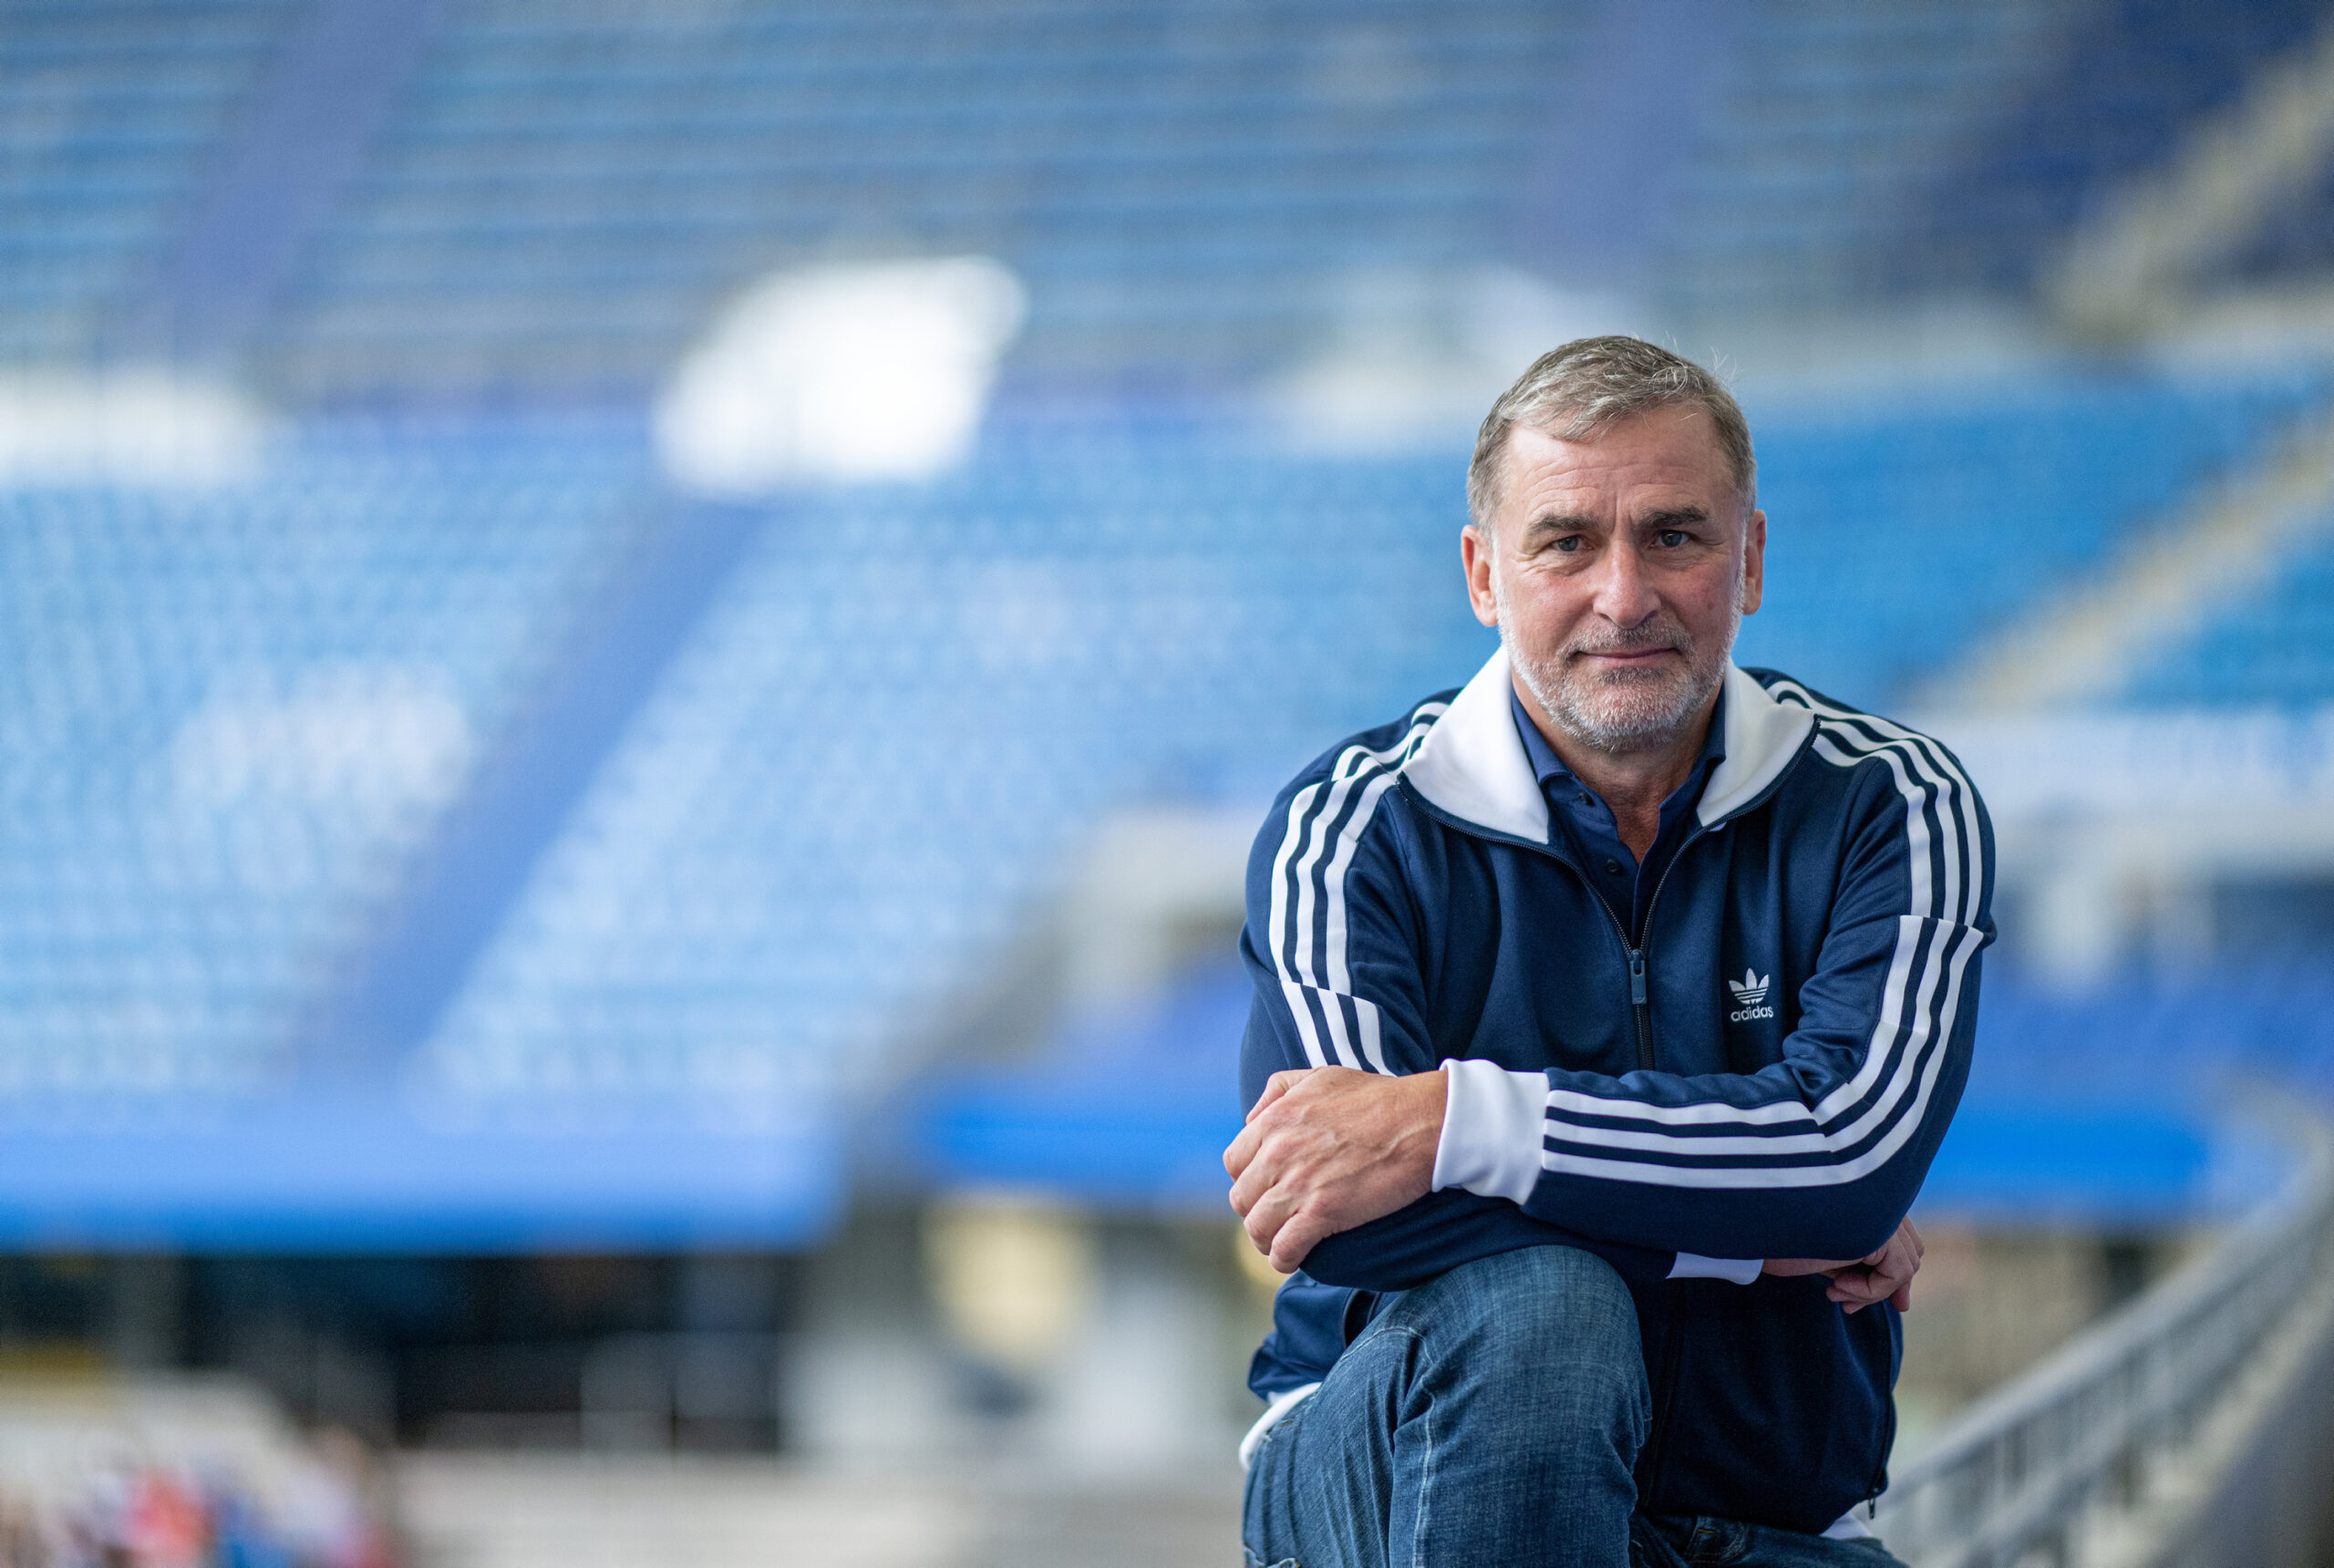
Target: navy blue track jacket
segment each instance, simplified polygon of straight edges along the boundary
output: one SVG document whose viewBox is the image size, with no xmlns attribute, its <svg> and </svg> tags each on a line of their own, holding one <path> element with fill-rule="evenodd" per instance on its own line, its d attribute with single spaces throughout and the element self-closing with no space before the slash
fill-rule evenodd
<svg viewBox="0 0 2334 1568">
<path fill-rule="evenodd" d="M 1509 662 L 1501 652 L 1468 684 L 1323 754 L 1281 793 L 1251 855 L 1242 950 L 1257 988 L 1243 1049 L 1243 1102 L 1253 1104 L 1274 1071 L 1333 1064 L 1399 1075 L 1451 1066 L 1437 1191 L 1399 1212 L 1322 1241 L 1282 1291 L 1249 1381 L 1266 1398 L 1318 1381 L 1374 1312 L 1378 1299 L 1479 1256 L 1552 1242 L 1597 1252 L 1627 1280 L 1639 1311 L 1656 1421 L 1637 1470 L 1642 1512 L 1715 1515 L 1814 1533 L 1884 1488 L 1901 1327 L 1886 1303 L 1850 1315 L 1824 1298 L 1824 1278 L 1770 1279 L 1713 1260 L 1860 1257 L 1885 1243 L 1916 1196 L 1967 1078 L 1981 950 L 1990 940 L 1991 831 L 1981 803 L 1951 753 L 1931 738 L 1836 703 L 1775 672 L 1729 668 L 1721 707 L 1725 754 L 1705 784 L 1693 830 L 1663 876 L 1637 948 L 1557 834 L 1512 717 Z"/>
</svg>

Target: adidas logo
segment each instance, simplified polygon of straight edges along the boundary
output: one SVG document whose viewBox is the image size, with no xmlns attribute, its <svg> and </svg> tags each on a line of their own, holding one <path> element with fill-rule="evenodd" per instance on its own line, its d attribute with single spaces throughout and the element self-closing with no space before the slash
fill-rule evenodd
<svg viewBox="0 0 2334 1568">
<path fill-rule="evenodd" d="M 1741 980 L 1728 979 L 1726 983 L 1739 1006 L 1729 1014 L 1729 1021 L 1737 1023 L 1775 1017 L 1773 1007 L 1763 1005 L 1770 987 L 1771 976 L 1761 976 L 1747 966 Z"/>
</svg>

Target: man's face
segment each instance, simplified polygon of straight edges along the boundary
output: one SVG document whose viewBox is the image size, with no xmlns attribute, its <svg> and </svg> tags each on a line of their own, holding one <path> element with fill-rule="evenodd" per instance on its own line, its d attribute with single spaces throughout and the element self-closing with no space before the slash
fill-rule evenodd
<svg viewBox="0 0 2334 1568">
<path fill-rule="evenodd" d="M 1585 746 L 1614 753 L 1661 748 L 1694 719 L 1721 681 L 1740 615 L 1758 609 L 1762 584 L 1765 514 L 1745 511 L 1705 412 L 1689 407 L 1660 409 L 1619 420 L 1585 441 L 1572 442 L 1519 427 L 1509 437 L 1492 536 L 1471 525 L 1461 537 L 1471 599 L 1479 621 L 1498 627 L 1520 682 L 1545 716 Z"/>
</svg>

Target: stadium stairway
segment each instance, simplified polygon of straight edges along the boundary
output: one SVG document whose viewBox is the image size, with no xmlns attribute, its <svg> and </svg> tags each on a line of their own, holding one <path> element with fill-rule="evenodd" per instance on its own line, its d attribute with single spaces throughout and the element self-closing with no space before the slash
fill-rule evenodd
<svg viewBox="0 0 2334 1568">
<path fill-rule="evenodd" d="M 160 253 L 212 151 L 225 137 L 296 8 L 291 0 L 221 0 L 197 7 L 154 0 L 30 0 L 9 7 L 6 43 L 7 103 L 0 123 L 0 363 L 15 367 L 83 363 L 103 346 L 113 314 L 142 285 L 144 271 Z"/>
<path fill-rule="evenodd" d="M 2092 200 L 2084 219 L 2046 266 L 2042 292 L 2061 319 L 2079 335 L 2108 339 L 2139 335 L 2175 319 L 2203 281 L 2275 271 L 2281 253 L 2289 272 L 2307 252 L 2305 211 L 2334 175 L 2334 26 L 2321 26 L 2315 36 L 2303 36 L 2256 70 L 2238 98 L 2192 126 L 2160 161 Z"/>
<path fill-rule="evenodd" d="M 2206 629 L 2257 610 L 2263 591 L 2312 581 L 2292 568 L 2293 554 L 2318 551 L 2334 521 L 2334 424 L 2321 407 L 2295 421 L 2277 446 L 2256 461 L 2233 465 L 2138 533 L 2102 576 L 2071 583 L 2063 593 L 2040 600 L 2028 618 L 2009 624 L 1928 686 L 1926 707 L 1931 711 L 2040 711 L 2121 696 L 2143 676 L 2140 671 L 2207 635 Z M 2334 685 L 2324 678 L 2323 633 L 2289 617 L 2290 642 L 2274 651 L 2282 700 L 2334 696 Z M 2242 685 L 2211 692 L 2191 681 L 2187 691 L 2210 704 L 2245 700 Z M 2298 660 L 2320 673 L 2315 686 L 2293 680 Z"/>
<path fill-rule="evenodd" d="M 693 558 L 651 572 L 634 545 L 654 494 L 637 418 L 582 413 L 454 420 L 312 419 L 280 439 L 257 480 L 193 492 L 57 486 L 0 494 L 5 747 L 5 919 L 0 924 L 0 1115 L 11 1130 L 0 1158 L 0 1230 L 12 1243 L 102 1247 L 443 1249 L 791 1242 L 817 1233 L 839 1200 L 825 1130 L 726 1138 L 699 1125 L 480 1127 L 410 1089 L 393 1046 L 408 1019 L 365 983 L 393 976 L 426 1004 L 431 971 L 475 949 L 430 947 L 510 892 L 527 857 L 513 796 L 572 787 L 624 715 L 621 671 L 645 685 L 657 638 L 677 643 L 709 571 Z M 619 592 L 655 602 L 628 617 L 606 612 Z"/>
<path fill-rule="evenodd" d="M 210 150 L 192 189 L 181 199 L 175 226 L 137 290 L 119 305 L 107 335 L 108 351 L 119 356 L 171 359 L 181 365 L 232 366 L 263 327 L 288 281 L 295 275 L 341 191 L 362 166 L 420 55 L 440 6 L 425 0 L 324 0 L 290 28 L 248 89 L 222 144 Z"/>
<path fill-rule="evenodd" d="M 597 771 L 769 520 L 762 512 L 699 503 L 650 501 L 598 598 L 579 608 L 545 664 L 548 676 L 524 712 L 499 733 L 457 805 L 441 820 L 387 916 L 379 922 L 341 992 L 324 1010 L 305 1053 L 313 1071 L 363 1080 L 388 1080 L 433 1031 L 480 952 L 508 913 L 545 848 L 558 836 Z"/>
<path fill-rule="evenodd" d="M 2006 111 L 1962 147 L 1947 171 L 1929 187 L 1926 209 L 1896 237 L 1899 287 L 1961 287 L 2019 294 L 2050 266 L 2066 237 L 2102 209 L 2110 191 L 2179 166 L 2184 144 L 2246 96 L 2267 67 L 2316 35 L 2323 9 L 2308 0 L 2242 0 L 2205 9 L 2137 0 L 2109 0 L 2060 12 L 2057 36 L 2032 57 L 2039 67 Z"/>
</svg>

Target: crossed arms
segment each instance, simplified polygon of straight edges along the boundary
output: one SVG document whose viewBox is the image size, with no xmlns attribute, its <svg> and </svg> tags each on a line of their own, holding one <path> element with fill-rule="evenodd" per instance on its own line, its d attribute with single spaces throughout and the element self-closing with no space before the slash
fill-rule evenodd
<svg viewBox="0 0 2334 1568">
<path fill-rule="evenodd" d="M 1410 1208 L 1430 1196 L 1444 1116 L 1445 1076 L 1441 1070 L 1387 1078 L 1337 1066 L 1275 1073 L 1224 1159 L 1234 1181 L 1230 1200 L 1253 1243 L 1284 1274 L 1295 1272 L 1326 1240 Z M 1760 1272 L 1775 1275 L 1829 1274 L 1827 1295 L 1851 1314 L 1884 1299 L 1905 1310 L 1924 1251 L 1920 1235 L 1907 1218 L 1880 1248 L 1857 1259 L 1766 1259 Z M 1335 1264 L 1322 1276 L 1337 1284 Z"/>
<path fill-rule="evenodd" d="M 1808 935 L 1779 1060 L 1745 1073 L 1516 1071 L 1470 1057 L 1470 1041 L 1536 1026 L 1526 1007 L 1501 1016 L 1438 1012 L 1451 995 L 1485 995 L 1481 955 L 1443 923 L 1454 880 L 1484 875 L 1406 811 L 1383 812 L 1328 862 L 1280 851 L 1296 837 L 1267 826 L 1250 867 L 1249 921 L 1241 949 L 1257 986 L 1242 1064 L 1249 1121 L 1225 1154 L 1235 1210 L 1275 1267 L 1368 1290 L 1401 1289 L 1475 1256 L 1549 1241 L 1590 1247 L 1633 1278 L 1691 1273 L 1830 1274 L 1833 1298 L 1854 1307 L 1899 1295 L 1921 1252 L 1905 1217 L 1960 1094 L 1974 1031 L 1978 953 L 1989 940 L 1990 835 L 1974 795 L 1943 750 L 1902 730 L 1887 738 L 1834 730 L 1817 740 L 1812 759 L 1856 775 L 1843 835 L 1824 834 L 1832 875 L 1821 933 Z M 1709 1266 L 1722 1259 L 1765 1260 L 1733 1272 Z M 1443 977 L 1477 964 L 1465 987 Z"/>
</svg>

